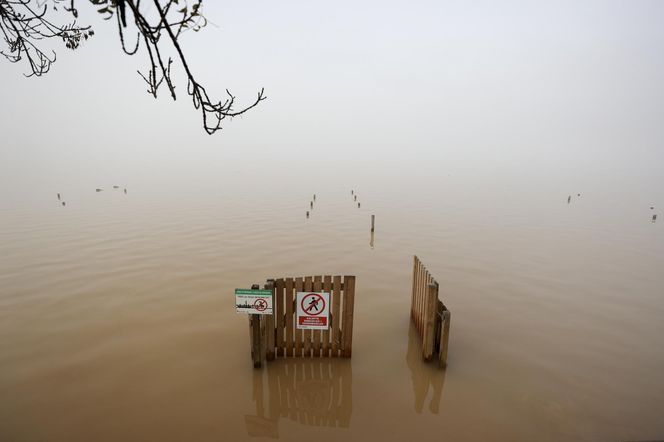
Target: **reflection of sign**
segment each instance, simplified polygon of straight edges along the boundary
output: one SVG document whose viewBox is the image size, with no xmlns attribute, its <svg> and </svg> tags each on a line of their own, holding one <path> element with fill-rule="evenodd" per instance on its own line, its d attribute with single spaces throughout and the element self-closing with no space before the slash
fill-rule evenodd
<svg viewBox="0 0 664 442">
<path fill-rule="evenodd" d="M 296 324 L 298 329 L 306 329 L 325 330 L 329 329 L 329 293 L 323 292 L 297 292 L 297 320 Z"/>
<path fill-rule="evenodd" d="M 261 290 L 235 289 L 235 296 L 236 312 L 250 314 L 273 314 L 272 294 L 272 290 Z"/>
</svg>

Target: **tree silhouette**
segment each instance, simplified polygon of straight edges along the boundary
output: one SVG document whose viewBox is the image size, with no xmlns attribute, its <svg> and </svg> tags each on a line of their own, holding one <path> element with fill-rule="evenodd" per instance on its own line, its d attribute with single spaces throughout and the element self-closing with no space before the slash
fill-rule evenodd
<svg viewBox="0 0 664 442">
<path fill-rule="evenodd" d="M 227 96 L 222 100 L 212 100 L 203 85 L 196 80 L 179 42 L 181 34 L 188 30 L 198 31 L 208 23 L 201 11 L 202 0 L 154 0 L 150 1 L 132 0 L 88 0 L 106 20 L 116 20 L 119 37 L 123 51 L 130 56 L 136 54 L 142 46 L 147 54 L 148 68 L 139 74 L 148 86 L 148 92 L 156 98 L 161 87 L 165 85 L 172 98 L 176 100 L 175 88 L 171 75 L 171 68 L 174 63 L 182 67 L 187 77 L 187 94 L 191 97 L 193 106 L 201 112 L 204 128 L 209 135 L 221 129 L 222 120 L 243 114 L 266 98 L 262 88 L 252 103 L 238 110 L 234 109 L 236 97 L 226 90 Z M 47 73 L 56 59 L 56 52 L 46 48 L 46 41 L 53 39 L 62 39 L 66 48 L 73 50 L 79 47 L 81 43 L 95 34 L 90 26 L 77 25 L 78 12 L 74 0 L 0 0 L 0 30 L 6 47 L 0 53 L 12 63 L 25 62 L 29 70 L 26 76 L 40 76 Z M 67 24 L 55 24 L 49 17 L 61 9 L 74 18 Z"/>
</svg>

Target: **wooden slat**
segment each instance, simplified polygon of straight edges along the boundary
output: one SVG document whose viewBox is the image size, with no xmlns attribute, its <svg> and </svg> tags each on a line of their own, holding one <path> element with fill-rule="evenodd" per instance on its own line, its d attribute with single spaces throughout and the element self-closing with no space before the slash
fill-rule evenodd
<svg viewBox="0 0 664 442">
<path fill-rule="evenodd" d="M 294 314 L 293 308 L 294 286 L 293 278 L 286 278 L 285 283 L 284 299 L 286 316 L 285 317 L 285 326 L 286 338 L 285 345 L 286 355 L 290 357 L 294 356 L 295 343 L 294 328 L 294 324 L 293 320 Z"/>
<path fill-rule="evenodd" d="M 331 345 L 330 340 L 331 333 L 330 332 L 330 328 L 322 332 L 322 357 L 329 357 Z M 331 275 L 325 275 L 323 282 L 323 291 L 329 293 L 329 299 L 331 303 L 333 299 L 332 288 L 332 279 Z M 332 313 L 332 305 L 328 306 L 328 311 Z M 332 326 L 331 321 L 328 323 L 328 327 Z M 331 319 L 332 314 L 329 318 Z"/>
<path fill-rule="evenodd" d="M 322 330 L 313 330 L 313 339 L 312 348 L 314 357 L 320 357 L 321 353 Z M 313 291 L 318 292 L 322 291 L 322 276 L 318 275 L 319 276 L 314 276 Z"/>
<path fill-rule="evenodd" d="M 304 351 L 303 355 L 306 357 L 310 357 L 312 352 L 312 330 L 303 330 L 304 347 Z M 312 291 L 313 287 L 313 282 L 311 276 L 307 276 L 304 280 L 304 291 L 308 292 Z"/>
<path fill-rule="evenodd" d="M 423 266 L 420 266 L 419 272 L 418 293 L 418 301 L 417 318 L 416 323 L 419 335 L 422 337 L 422 315 L 423 297 L 423 293 L 425 278 L 425 270 Z"/>
<path fill-rule="evenodd" d="M 422 313 L 424 301 L 424 291 L 426 276 L 424 267 L 420 265 L 419 271 L 418 294 L 418 298 L 417 321 L 416 321 L 418 332 L 422 338 Z"/>
<path fill-rule="evenodd" d="M 342 335 L 343 341 L 343 357 L 350 358 L 352 354 L 352 340 L 353 328 L 354 306 L 355 276 L 344 276 L 344 283 L 345 291 L 344 289 L 343 321 L 342 325 L 343 329 Z"/>
<path fill-rule="evenodd" d="M 257 368 L 261 367 L 261 349 L 260 320 L 260 315 L 255 315 L 251 314 L 253 315 L 249 315 L 250 332 L 251 348 L 251 354 L 254 368 Z"/>
<path fill-rule="evenodd" d="M 295 342 L 295 347 L 294 356 L 298 357 L 302 356 L 303 330 L 295 328 L 295 334 L 294 338 Z M 294 324 L 296 311 L 295 306 L 296 299 L 296 295 L 294 294 L 290 302 L 291 313 L 290 317 L 290 321 Z M 299 292 L 303 291 L 303 278 L 299 277 L 295 279 L 295 292 Z"/>
<path fill-rule="evenodd" d="M 333 276 L 332 311 L 331 325 L 332 329 L 332 343 L 331 347 L 332 351 L 332 357 L 336 357 L 339 356 L 339 351 L 341 346 L 340 339 L 341 332 L 340 328 L 341 324 L 341 284 L 341 276 Z"/>
<path fill-rule="evenodd" d="M 413 322 L 416 322 L 417 314 L 417 292 L 420 274 L 420 268 L 418 264 L 413 271 L 413 305 L 412 312 Z M 417 327 L 417 323 L 415 323 L 415 327 Z"/>
<path fill-rule="evenodd" d="M 439 355 L 439 364 L 442 368 L 447 366 L 447 358 L 449 342 L 450 324 L 451 318 L 451 314 L 448 309 L 443 312 L 443 316 L 442 331 L 440 348 Z"/>
<path fill-rule="evenodd" d="M 416 255 L 414 255 L 413 258 L 413 271 L 412 282 L 411 303 L 411 309 L 410 313 L 412 318 L 415 305 L 415 299 L 416 281 L 417 269 L 418 259 Z"/>
<path fill-rule="evenodd" d="M 425 311 L 425 325 L 423 343 L 423 356 L 426 361 L 431 361 L 433 356 L 433 349 L 435 340 L 434 336 L 437 295 L 438 290 L 436 284 L 430 283 L 428 287 L 426 308 Z M 429 278 L 429 282 L 433 279 Z"/>
<path fill-rule="evenodd" d="M 266 359 L 268 361 L 274 360 L 275 356 L 275 323 L 274 319 L 275 299 L 275 293 L 274 282 L 270 281 L 263 287 L 267 290 L 272 290 L 273 311 L 273 315 L 264 315 L 265 331 Z"/>
<path fill-rule="evenodd" d="M 276 321 L 276 356 L 279 357 L 285 356 L 285 320 L 284 295 L 284 289 L 285 285 L 284 280 L 281 278 L 275 281 L 275 287 L 276 295 L 274 300 L 276 303 L 274 312 Z"/>
</svg>

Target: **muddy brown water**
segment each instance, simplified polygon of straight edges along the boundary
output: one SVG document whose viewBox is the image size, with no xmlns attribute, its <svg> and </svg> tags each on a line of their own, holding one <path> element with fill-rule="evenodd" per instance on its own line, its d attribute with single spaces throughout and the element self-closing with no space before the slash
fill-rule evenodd
<svg viewBox="0 0 664 442">
<path fill-rule="evenodd" d="M 249 186 L 234 186 L 232 173 L 223 185 L 175 185 L 145 181 L 95 192 L 100 183 L 77 184 L 57 190 L 34 188 L 30 198 L 2 209 L 0 269 L 0 435 L 1 441 L 236 441 L 273 438 L 309 441 L 423 440 L 482 441 L 638 440 L 664 439 L 664 271 L 664 236 L 661 223 L 650 223 L 649 200 L 616 203 L 611 194 L 584 192 L 567 204 L 568 190 L 530 186 L 473 186 L 471 177 L 448 176 L 411 182 L 329 179 L 304 181 L 275 179 Z M 234 312 L 233 290 L 276 277 L 353 273 L 357 278 L 353 360 L 279 360 L 258 371 L 251 369 L 247 318 Z M 441 295 L 453 314 L 448 367 L 444 372 L 422 363 L 409 321 L 412 255 L 417 254 L 441 284 Z M 376 214 L 376 233 L 371 245 L 370 214 Z M 59 190 L 68 204 L 62 208 L 55 195 Z M 362 207 L 358 209 L 350 189 L 355 189 Z"/>
</svg>

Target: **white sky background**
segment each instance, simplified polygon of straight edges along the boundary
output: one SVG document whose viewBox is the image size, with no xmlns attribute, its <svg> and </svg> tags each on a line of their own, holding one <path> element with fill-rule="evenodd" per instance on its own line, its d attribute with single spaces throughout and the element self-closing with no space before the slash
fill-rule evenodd
<svg viewBox="0 0 664 442">
<path fill-rule="evenodd" d="M 294 169 L 326 164 L 326 173 L 361 174 L 369 168 L 387 178 L 405 179 L 408 173 L 463 172 L 480 180 L 492 174 L 546 180 L 593 181 L 640 190 L 664 189 L 664 1 L 465 2 L 276 2 L 272 1 L 236 2 L 206 0 L 203 11 L 213 24 L 182 39 L 192 69 L 213 97 L 222 97 L 226 87 L 238 96 L 238 103 L 248 103 L 263 86 L 269 99 L 248 114 L 225 124 L 225 129 L 213 136 L 206 135 L 185 91 L 186 84 L 180 71 L 173 75 L 180 95 L 174 104 L 164 88 L 158 102 L 148 95 L 135 69 L 145 67 L 145 51 L 131 58 L 121 53 L 114 22 L 101 22 L 87 2 L 79 1 L 80 23 L 93 23 L 97 35 L 73 53 L 60 46 L 51 72 L 42 78 L 23 78 L 25 67 L 0 60 L 0 129 L 0 193 L 7 202 L 23 198 L 17 188 L 40 192 L 68 181 L 136 181 L 138 176 L 195 180 L 221 166 L 260 172 L 280 164 Z"/>
</svg>

